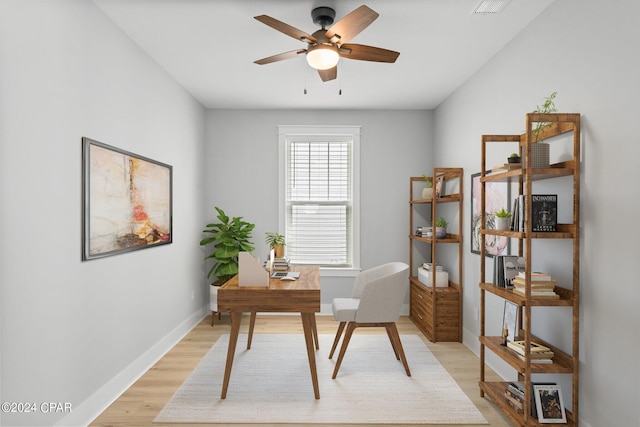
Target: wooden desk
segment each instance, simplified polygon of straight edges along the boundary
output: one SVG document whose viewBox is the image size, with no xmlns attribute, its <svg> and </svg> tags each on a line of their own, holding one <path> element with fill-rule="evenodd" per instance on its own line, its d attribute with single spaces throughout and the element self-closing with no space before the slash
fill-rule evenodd
<svg viewBox="0 0 640 427">
<path fill-rule="evenodd" d="M 269 287 L 238 287 L 238 275 L 223 285 L 218 292 L 218 305 L 220 311 L 229 311 L 231 318 L 231 328 L 221 398 L 225 400 L 238 338 L 241 320 L 243 312 L 251 312 L 253 318 L 256 312 L 300 312 L 302 320 L 315 398 L 320 399 L 315 358 L 314 340 L 317 344 L 315 321 L 315 313 L 320 311 L 320 285 L 319 266 L 292 266 L 289 271 L 300 271 L 300 277 L 294 281 L 285 281 L 278 279 L 270 279 Z M 248 348 L 251 342 L 249 337 Z"/>
</svg>

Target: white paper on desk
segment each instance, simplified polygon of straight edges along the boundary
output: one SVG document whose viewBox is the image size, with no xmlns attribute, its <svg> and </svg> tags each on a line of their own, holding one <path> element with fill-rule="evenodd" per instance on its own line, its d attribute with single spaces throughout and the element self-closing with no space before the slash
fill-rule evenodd
<svg viewBox="0 0 640 427">
<path fill-rule="evenodd" d="M 269 272 L 265 270 L 258 260 L 257 260 L 248 252 L 239 252 L 239 261 L 238 286 L 243 287 L 254 286 L 265 287 L 269 287 Z"/>
</svg>

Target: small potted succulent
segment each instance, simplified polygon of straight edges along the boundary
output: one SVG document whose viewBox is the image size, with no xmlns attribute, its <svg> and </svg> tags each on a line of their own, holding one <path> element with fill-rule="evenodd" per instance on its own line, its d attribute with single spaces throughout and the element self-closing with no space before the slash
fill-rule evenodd
<svg viewBox="0 0 640 427">
<path fill-rule="evenodd" d="M 444 217 L 438 217 L 435 222 L 435 237 L 438 238 L 444 238 L 446 235 L 446 228 L 448 224 L 448 223 Z"/>
<path fill-rule="evenodd" d="M 521 163 L 521 158 L 518 153 L 513 152 L 507 159 L 508 163 L 513 164 Z"/>
<path fill-rule="evenodd" d="M 511 221 L 512 214 L 503 208 L 501 210 L 494 213 L 495 219 L 495 230 L 509 230 Z"/>
<path fill-rule="evenodd" d="M 422 199 L 429 200 L 431 200 L 433 196 L 433 184 L 431 178 L 424 174 L 422 175 L 425 181 L 426 186 L 423 190 L 422 195 Z"/>
</svg>

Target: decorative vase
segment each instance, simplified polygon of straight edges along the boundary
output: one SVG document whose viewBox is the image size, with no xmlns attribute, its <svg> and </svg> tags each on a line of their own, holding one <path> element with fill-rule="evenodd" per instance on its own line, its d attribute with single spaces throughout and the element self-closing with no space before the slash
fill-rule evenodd
<svg viewBox="0 0 640 427">
<path fill-rule="evenodd" d="M 274 250 L 274 254 L 275 258 L 284 258 L 284 245 L 282 244 L 278 245 L 275 245 L 273 246 Z"/>
<path fill-rule="evenodd" d="M 436 227 L 435 230 L 435 237 L 438 238 L 444 238 L 446 235 L 446 227 Z"/>
<path fill-rule="evenodd" d="M 498 230 L 509 230 L 510 228 L 511 218 L 507 217 L 495 217 L 495 229 Z"/>
<path fill-rule="evenodd" d="M 428 188 L 424 188 L 422 192 L 422 199 L 429 200 L 431 200 L 433 196 L 433 188 L 431 187 L 426 187 Z"/>
</svg>

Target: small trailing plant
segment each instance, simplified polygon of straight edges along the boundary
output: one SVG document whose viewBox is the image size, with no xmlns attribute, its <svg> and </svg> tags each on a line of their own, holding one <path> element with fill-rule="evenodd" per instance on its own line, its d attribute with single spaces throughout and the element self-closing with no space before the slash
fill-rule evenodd
<svg viewBox="0 0 640 427">
<path fill-rule="evenodd" d="M 554 101 L 557 95 L 556 90 L 548 96 L 544 98 L 544 102 L 541 107 L 539 104 L 533 111 L 533 113 L 544 114 L 548 114 L 553 113 L 557 111 Z M 543 142 L 544 130 L 552 125 L 548 122 L 537 122 L 536 125 L 532 131 L 533 142 Z"/>
<path fill-rule="evenodd" d="M 445 228 L 447 227 L 448 223 L 444 217 L 438 217 L 436 220 L 435 225 L 436 227 Z"/>
<path fill-rule="evenodd" d="M 422 175 L 424 179 L 426 184 L 426 188 L 432 188 L 432 182 L 431 178 L 424 174 Z"/>
<path fill-rule="evenodd" d="M 494 215 L 499 218 L 509 218 L 512 216 L 511 212 L 506 211 L 503 207 L 500 211 L 495 212 L 495 214 Z"/>
</svg>

